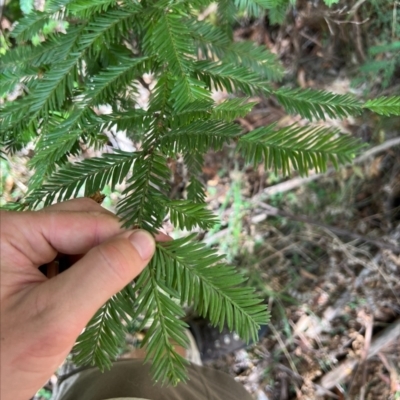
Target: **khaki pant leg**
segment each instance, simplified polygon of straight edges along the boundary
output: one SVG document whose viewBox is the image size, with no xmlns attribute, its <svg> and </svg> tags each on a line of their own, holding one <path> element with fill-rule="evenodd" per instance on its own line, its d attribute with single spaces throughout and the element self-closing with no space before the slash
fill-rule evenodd
<svg viewBox="0 0 400 400">
<path fill-rule="evenodd" d="M 130 360 L 117 361 L 110 370 L 102 373 L 96 368 L 89 368 L 71 375 L 62 381 L 56 391 L 54 400 L 100 400 L 116 398 L 134 398 L 150 400 L 252 400 L 252 396 L 238 383 L 231 377 L 224 373 L 210 368 L 193 365 L 188 366 L 189 381 L 185 384 L 180 384 L 176 387 L 162 386 L 153 382 L 150 373 L 149 364 L 143 364 L 143 360 Z"/>
</svg>

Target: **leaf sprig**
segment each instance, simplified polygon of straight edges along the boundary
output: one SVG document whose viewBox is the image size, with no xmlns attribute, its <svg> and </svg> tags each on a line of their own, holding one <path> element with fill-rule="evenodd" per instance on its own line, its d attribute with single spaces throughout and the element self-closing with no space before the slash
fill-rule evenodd
<svg viewBox="0 0 400 400">
<path fill-rule="evenodd" d="M 47 0 L 45 12 L 33 11 L 21 19 L 11 34 L 17 45 L 0 58 L 0 96 L 4 98 L 17 87 L 22 93 L 18 99 L 0 106 L 0 143 L 11 153 L 31 143 L 35 144 L 34 156 L 29 165 L 35 172 L 29 184 L 29 192 L 20 207 L 35 208 L 78 196 L 83 189 L 89 193 L 128 182 L 116 208 L 125 228 L 139 227 L 156 234 L 166 217 L 181 230 L 208 229 L 217 221 L 205 204 L 206 192 L 200 178 L 204 154 L 211 148 L 218 150 L 226 144 L 237 144 L 236 148 L 248 163 L 263 165 L 288 175 L 293 168 L 305 176 L 310 168 L 324 172 L 330 163 L 336 167 L 350 161 L 362 146 L 349 136 L 328 128 L 292 126 L 281 129 L 271 125 L 244 134 L 235 119 L 246 115 L 258 102 L 253 99 L 275 96 L 287 111 L 311 120 L 348 117 L 368 110 L 384 115 L 400 115 L 400 97 L 371 99 L 365 103 L 349 95 L 339 95 L 326 92 L 275 87 L 272 83 L 282 80 L 285 71 L 272 53 L 248 41 L 233 42 L 233 23 L 238 15 L 262 15 L 267 9 L 270 19 L 279 19 L 283 16 L 289 0 L 219 0 L 215 17 L 201 21 L 197 17 L 210 0 L 180 1 L 90 0 Z M 260 325 L 268 322 L 268 314 L 263 303 L 245 283 L 244 278 L 212 249 L 208 249 L 191 235 L 181 239 L 158 245 L 155 256 L 137 280 L 107 302 L 91 320 L 77 342 L 74 352 L 75 362 L 107 368 L 118 355 L 129 319 L 141 321 L 139 328 L 148 328 L 144 343 L 153 362 L 153 373 L 156 380 L 175 384 L 186 379 L 185 362 L 176 352 L 172 342 L 186 346 L 184 307 L 190 305 L 220 328 L 226 325 L 247 340 L 255 338 Z M 190 178 L 183 198 L 170 200 L 171 180 L 170 159 L 183 159 Z M 134 153 L 109 148 L 106 132 L 123 129 L 127 136 L 139 145 Z M 104 151 L 100 156 L 73 163 L 69 157 L 80 155 L 84 146 Z M 148 103 L 144 106 L 137 101 L 137 91 L 144 88 L 150 93 Z M 229 97 L 218 105 L 211 96 L 214 90 L 225 91 Z M 50 33 L 46 27 L 51 21 L 68 26 L 65 33 L 55 30 Z M 111 112 L 102 115 L 98 108 L 106 104 Z M 144 79 L 145 74 L 152 75 L 153 83 L 149 86 Z"/>
</svg>

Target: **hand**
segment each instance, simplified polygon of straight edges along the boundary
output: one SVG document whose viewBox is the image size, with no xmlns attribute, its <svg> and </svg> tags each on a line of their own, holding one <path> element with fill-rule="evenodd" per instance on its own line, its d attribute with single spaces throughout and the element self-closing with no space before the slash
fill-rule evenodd
<svg viewBox="0 0 400 400">
<path fill-rule="evenodd" d="M 153 255 L 155 248 L 154 240 L 149 233 L 142 231 L 128 231 L 121 229 L 119 220 L 112 214 L 90 199 L 76 199 L 49 207 L 39 212 L 1 212 L 0 270 L 1 338 L 0 399 L 5 400 L 27 400 L 41 387 L 61 364 L 70 351 L 76 339 L 92 316 L 111 296 L 119 291 L 141 272 Z M 69 255 L 81 255 L 73 266 L 50 280 L 37 268 L 55 259 L 58 253 Z"/>
</svg>

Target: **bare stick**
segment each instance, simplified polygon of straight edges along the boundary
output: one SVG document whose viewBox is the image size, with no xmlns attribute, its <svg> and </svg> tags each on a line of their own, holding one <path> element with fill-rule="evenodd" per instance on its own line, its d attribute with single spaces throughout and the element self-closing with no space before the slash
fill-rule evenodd
<svg viewBox="0 0 400 400">
<path fill-rule="evenodd" d="M 349 231 L 345 229 L 332 226 L 321 223 L 304 216 L 291 214 L 284 211 L 271 206 L 262 202 L 259 202 L 256 204 L 266 210 L 267 215 L 277 215 L 288 218 L 292 220 L 305 223 L 314 225 L 331 231 L 335 233 L 340 236 L 345 236 L 349 237 L 353 239 L 362 240 L 370 243 L 380 248 L 384 248 L 389 249 L 394 252 L 400 252 L 400 247 L 384 242 L 362 235 Z"/>
<path fill-rule="evenodd" d="M 400 340 L 400 319 L 391 324 L 373 339 L 367 356 L 367 360 L 372 358 L 385 348 Z M 344 382 L 353 372 L 359 361 L 356 359 L 350 359 L 342 362 L 333 370 L 322 377 L 320 384 L 323 388 L 330 390 Z"/>
</svg>

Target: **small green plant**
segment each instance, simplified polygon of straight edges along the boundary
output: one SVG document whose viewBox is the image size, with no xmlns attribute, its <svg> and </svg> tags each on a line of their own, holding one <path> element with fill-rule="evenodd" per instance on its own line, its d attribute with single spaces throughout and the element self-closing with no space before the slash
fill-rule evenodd
<svg viewBox="0 0 400 400">
<path fill-rule="evenodd" d="M 393 0 L 369 0 L 360 8 L 361 16 L 367 22 L 366 25 L 369 35 L 367 35 L 369 45 L 367 53 L 367 59 L 361 67 L 353 81 L 354 84 L 364 83 L 368 90 L 371 86 L 371 81 L 374 85 L 379 82 L 381 87 L 384 89 L 388 87 L 395 73 L 400 67 L 400 14 L 398 11 L 398 7 Z"/>
<path fill-rule="evenodd" d="M 283 70 L 270 52 L 250 42 L 234 42 L 232 26 L 237 14 L 258 15 L 266 9 L 272 12 L 287 2 L 279 0 L 219 0 L 216 21 L 199 20 L 198 16 L 211 1 L 133 0 L 47 0 L 44 12 L 32 11 L 20 20 L 11 34 L 14 46 L 1 57 L 0 97 L 7 99 L 7 94 L 18 86 L 22 93 L 15 101 L 7 101 L 1 107 L 0 143 L 10 154 L 33 142 L 36 148 L 29 167 L 34 171 L 27 196 L 12 208 L 32 209 L 78 196 L 82 187 L 88 195 L 109 186 L 112 190 L 125 179 L 128 183 L 117 205 L 117 212 L 126 228 L 138 227 L 156 233 L 167 215 L 176 227 L 190 231 L 194 228 L 208 229 L 216 224 L 216 217 L 206 208 L 204 187 L 199 179 L 204 153 L 211 148 L 218 150 L 226 143 L 233 143 L 246 161 L 287 175 L 292 168 L 305 175 L 310 168 L 324 172 L 329 162 L 336 166 L 350 161 L 361 147 L 356 140 L 335 130 L 319 126 L 262 127 L 245 134 L 234 119 L 247 114 L 255 104 L 248 99 L 254 95 L 275 96 L 287 111 L 312 120 L 328 117 L 342 118 L 359 114 L 366 109 L 385 115 L 400 114 L 400 98 L 377 98 L 364 103 L 349 95 L 340 95 L 319 91 L 284 88 L 274 89 L 271 83 L 283 77 Z M 197 241 L 194 233 L 186 237 L 158 245 L 153 259 L 137 280 L 112 298 L 98 311 L 79 338 L 73 352 L 75 361 L 80 364 L 95 364 L 104 370 L 118 353 L 126 330 L 125 321 L 139 320 L 141 329 L 151 320 L 144 342 L 155 379 L 175 383 L 186 379 L 185 361 L 174 349 L 172 342 L 187 345 L 183 306 L 190 305 L 220 328 L 226 325 L 247 340 L 256 337 L 259 326 L 269 320 L 266 309 L 252 289 L 243 285 L 245 279 L 218 254 Z M 136 152 L 116 151 L 71 164 L 68 157 L 81 154 L 83 145 L 103 150 L 108 141 L 105 129 L 123 130 L 139 144 Z M 190 174 L 186 198 L 175 200 L 168 198 L 171 176 L 168 161 L 182 156 Z M 150 88 L 149 105 L 141 108 L 137 102 L 137 92 L 145 74 L 152 75 L 155 86 Z M 229 99 L 217 105 L 210 94 L 216 89 L 227 91 Z M 110 105 L 111 113 L 99 114 L 98 106 Z M 45 30 L 50 26 L 63 26 L 64 29 Z"/>
<path fill-rule="evenodd" d="M 218 232 L 220 232 L 222 227 L 220 223 L 217 224 L 208 232 L 212 239 L 213 234 L 216 234 L 217 238 L 213 240 L 208 240 L 208 245 L 213 245 L 218 244 L 220 251 L 224 253 L 228 262 L 232 262 L 239 253 L 242 239 L 242 224 L 243 216 L 250 207 L 245 201 L 242 196 L 242 184 L 241 176 L 235 167 L 232 182 L 225 196 L 225 200 L 219 209 L 220 220 L 230 205 L 230 211 L 225 222 L 226 228 L 226 232 L 222 237 L 218 237 Z"/>
<path fill-rule="evenodd" d="M 41 399 L 50 400 L 52 396 L 52 392 L 51 391 L 44 388 L 42 388 L 36 393 L 36 397 L 39 397 Z"/>
</svg>

